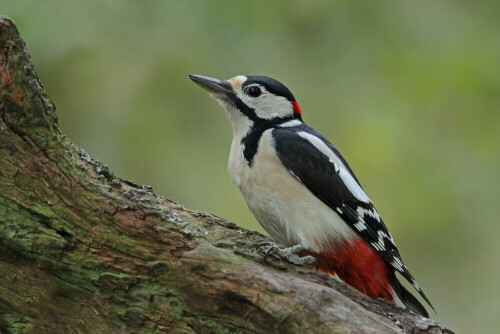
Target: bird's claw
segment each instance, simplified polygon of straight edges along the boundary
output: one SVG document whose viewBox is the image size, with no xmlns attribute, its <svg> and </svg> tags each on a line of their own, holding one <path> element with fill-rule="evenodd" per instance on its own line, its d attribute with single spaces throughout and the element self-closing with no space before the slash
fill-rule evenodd
<svg viewBox="0 0 500 334">
<path fill-rule="evenodd" d="M 265 246 L 269 246 L 269 248 L 265 251 L 264 260 L 265 261 L 270 253 L 277 248 L 279 249 L 279 247 L 273 242 L 265 241 L 260 243 L 256 246 L 256 250 L 260 249 L 260 248 Z"/>
<path fill-rule="evenodd" d="M 271 245 L 267 250 L 264 256 L 264 260 L 265 262 L 269 254 L 277 249 L 280 249 L 275 245 Z"/>
<path fill-rule="evenodd" d="M 314 257 L 310 255 L 300 257 L 295 253 L 305 250 L 304 246 L 300 244 L 291 247 L 285 248 L 280 248 L 276 243 L 272 242 L 265 241 L 258 244 L 256 248 L 257 250 L 264 246 L 269 246 L 265 252 L 264 259 L 265 262 L 269 254 L 275 253 L 285 259 L 289 262 L 299 265 L 304 264 L 315 264 L 315 270 L 318 271 L 319 267 L 319 261 Z"/>
</svg>

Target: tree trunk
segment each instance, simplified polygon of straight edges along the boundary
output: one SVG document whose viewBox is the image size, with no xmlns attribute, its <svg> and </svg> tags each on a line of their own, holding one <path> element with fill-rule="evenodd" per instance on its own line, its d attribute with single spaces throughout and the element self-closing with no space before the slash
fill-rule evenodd
<svg viewBox="0 0 500 334">
<path fill-rule="evenodd" d="M 452 333 L 436 322 L 401 310 L 382 300 L 373 300 L 333 278 L 306 267 L 295 266 L 273 256 L 263 262 L 263 254 L 254 247 L 266 237 L 209 214 L 193 211 L 153 193 L 152 189 L 119 178 L 100 162 L 90 158 L 85 151 L 76 147 L 59 129 L 54 105 L 45 93 L 14 23 L 9 18 L 1 18 L 0 24 L 0 333 L 157 333 L 361 333 Z"/>
</svg>

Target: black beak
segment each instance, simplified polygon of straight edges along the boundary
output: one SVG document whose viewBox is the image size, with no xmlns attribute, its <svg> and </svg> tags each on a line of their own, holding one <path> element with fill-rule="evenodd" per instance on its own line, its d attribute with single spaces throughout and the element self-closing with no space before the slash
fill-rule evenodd
<svg viewBox="0 0 500 334">
<path fill-rule="evenodd" d="M 188 77 L 198 85 L 212 93 L 218 94 L 222 94 L 227 95 L 232 92 L 232 88 L 230 84 L 226 81 L 224 81 L 204 76 L 199 75 L 195 75 L 189 74 Z"/>
</svg>

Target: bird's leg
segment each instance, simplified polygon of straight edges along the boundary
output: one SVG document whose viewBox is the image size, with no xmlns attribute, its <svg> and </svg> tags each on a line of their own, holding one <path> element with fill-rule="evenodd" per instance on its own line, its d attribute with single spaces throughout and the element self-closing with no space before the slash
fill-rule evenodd
<svg viewBox="0 0 500 334">
<path fill-rule="evenodd" d="M 280 248 L 275 242 L 267 242 L 258 243 L 257 248 L 258 249 L 264 246 L 269 246 L 266 251 L 264 257 L 264 262 L 268 255 L 272 253 L 276 254 L 280 256 L 290 262 L 294 264 L 300 265 L 305 264 L 315 264 L 316 271 L 318 270 L 319 264 L 318 260 L 314 257 L 309 255 L 301 257 L 298 256 L 297 253 L 307 249 L 301 244 L 299 244 L 286 248 Z"/>
</svg>

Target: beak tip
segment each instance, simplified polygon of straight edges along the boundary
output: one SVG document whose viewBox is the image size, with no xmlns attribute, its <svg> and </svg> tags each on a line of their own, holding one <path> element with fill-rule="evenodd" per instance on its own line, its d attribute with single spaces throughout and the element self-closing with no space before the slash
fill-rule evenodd
<svg viewBox="0 0 500 334">
<path fill-rule="evenodd" d="M 229 83 L 225 81 L 204 76 L 200 75 L 188 74 L 188 78 L 196 84 L 212 93 L 217 94 L 217 96 L 221 94 L 227 94 L 233 90 Z"/>
</svg>

